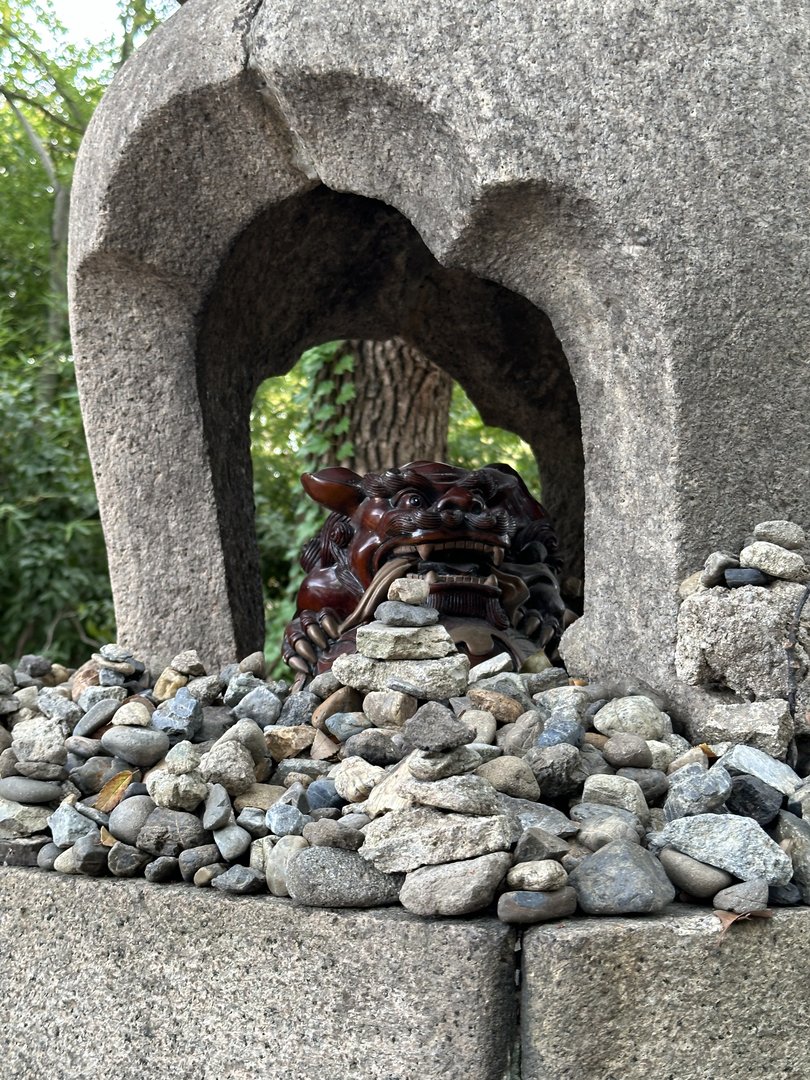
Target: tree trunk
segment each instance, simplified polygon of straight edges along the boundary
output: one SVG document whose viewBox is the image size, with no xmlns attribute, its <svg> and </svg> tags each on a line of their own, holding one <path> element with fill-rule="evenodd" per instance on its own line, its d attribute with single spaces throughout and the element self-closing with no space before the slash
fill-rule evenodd
<svg viewBox="0 0 810 1080">
<path fill-rule="evenodd" d="M 354 340 L 346 341 L 346 348 L 354 358 L 354 369 L 336 378 L 335 397 L 340 398 L 341 387 L 353 382 L 355 392 L 351 399 L 338 406 L 338 417 L 349 421 L 343 437 L 352 445 L 353 453 L 339 462 L 361 473 L 379 471 L 414 460 L 442 460 L 446 457 L 452 378 L 399 337 L 382 342 Z"/>
</svg>

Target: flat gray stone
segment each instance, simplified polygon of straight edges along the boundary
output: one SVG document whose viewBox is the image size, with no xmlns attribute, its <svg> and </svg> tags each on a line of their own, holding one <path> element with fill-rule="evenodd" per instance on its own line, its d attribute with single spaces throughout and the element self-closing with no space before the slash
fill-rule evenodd
<svg viewBox="0 0 810 1080">
<path fill-rule="evenodd" d="M 374 619 L 390 627 L 423 627 L 435 625 L 439 621 L 440 615 L 438 609 L 428 607 L 420 604 L 406 603 L 400 601 L 388 600 L 379 605 L 374 612 Z M 445 655 L 444 652 L 437 655 Z"/>
<path fill-rule="evenodd" d="M 444 657 L 456 652 L 456 648 L 446 628 L 441 624 L 416 626 L 401 625 L 397 626 L 374 622 L 357 628 L 356 643 L 357 651 L 360 655 L 380 660 L 421 660 Z"/>
<path fill-rule="evenodd" d="M 753 819 L 727 815 L 704 814 L 672 821 L 666 824 L 660 835 L 662 844 L 671 846 L 694 858 L 725 870 L 742 880 L 764 878 L 772 885 L 785 885 L 791 880 L 793 869 L 789 856 L 777 845 Z"/>
<path fill-rule="evenodd" d="M 203 1075 L 274 1080 L 313 1080 L 312 978 L 319 978 L 317 1070 L 325 1077 L 347 1077 L 347 1063 L 358 1060 L 364 1080 L 421 1080 L 465 1074 L 478 1080 L 501 1080 L 506 1071 L 515 1024 L 514 933 L 494 919 L 425 920 L 396 909 L 340 911 L 302 907 L 264 895 L 241 898 L 179 885 L 152 886 L 145 882 L 59 878 L 32 870 L 0 870 L 0 940 L 16 942 L 0 969 L 6 1044 L 4 1071 L 9 1078 L 42 1075 L 54 1080 L 101 1075 L 112 1062 L 122 1071 L 136 1058 L 142 1080 L 165 1080 L 168 1061 L 181 1080 Z M 60 961 L 65 945 L 52 932 L 53 926 L 81 926 L 93 911 L 93 924 L 67 969 Z M 250 1025 L 237 1025 L 223 1042 L 221 996 L 262 1019 L 262 1039 Z M 62 1053 L 54 1056 L 50 1039 L 31 1035 L 31 1015 L 65 1020 Z M 152 996 L 122 993 L 122 971 L 137 972 L 137 985 L 172 994 L 172 1008 L 156 1015 Z M 370 1014 L 356 987 L 366 984 L 371 969 L 387 989 Z M 66 1022 L 77 983 L 85 987 L 86 1023 L 79 1027 Z M 256 963 L 257 941 L 274 962 Z M 187 1020 L 196 1016 L 196 1035 L 189 1041 Z M 216 968 L 218 993 L 212 996 L 209 974 Z M 222 941 L 228 941 L 229 963 L 222 963 Z M 395 1039 L 380 1039 L 380 1030 L 397 1033 Z M 267 1007 L 284 997 L 284 1010 Z M 185 1047 L 181 1061 L 175 1049 L 181 1041 Z M 265 1039 L 275 1048 L 269 1057 Z"/>
<path fill-rule="evenodd" d="M 83 815 L 72 805 L 68 803 L 62 803 L 47 819 L 54 843 L 60 848 L 65 849 L 73 845 L 83 836 L 87 834 L 97 834 L 98 831 L 96 825 Z"/>
<path fill-rule="evenodd" d="M 333 671 L 342 683 L 364 692 L 394 689 L 424 700 L 441 700 L 462 694 L 466 691 L 469 666 L 468 658 L 460 654 L 429 660 L 374 660 L 355 654 L 337 657 L 333 665 Z"/>
<path fill-rule="evenodd" d="M 670 729 L 667 716 L 649 699 L 642 696 L 631 696 L 611 700 L 597 712 L 593 720 L 593 726 L 599 732 L 608 736 L 621 733 L 638 735 L 645 740 L 658 740 Z"/>
<path fill-rule="evenodd" d="M 801 786 L 802 780 L 792 768 L 783 762 L 775 760 L 762 751 L 750 746 L 735 745 L 716 762 L 733 774 L 747 774 L 755 777 L 771 787 L 789 796 Z"/>
<path fill-rule="evenodd" d="M 62 789 L 60 784 L 21 777 L 12 776 L 0 780 L 0 798 L 27 804 L 39 804 L 59 801 L 62 796 Z"/>
<path fill-rule="evenodd" d="M 45 762 L 62 765 L 66 762 L 66 751 L 64 747 L 65 734 L 59 721 L 40 716 L 17 722 L 12 731 L 12 747 L 19 762 Z"/>
<path fill-rule="evenodd" d="M 160 760 L 169 749 L 170 743 L 168 735 L 161 731 L 130 727 L 121 727 L 108 730 L 101 736 L 101 744 L 106 751 L 133 765 L 144 767 L 150 767 Z"/>
<path fill-rule="evenodd" d="M 792 521 L 780 519 L 761 522 L 754 526 L 753 533 L 754 538 L 759 541 L 765 541 L 792 550 L 801 548 L 805 544 L 806 538 L 805 530 L 799 525 Z"/>
<path fill-rule="evenodd" d="M 498 900 L 498 916 L 503 922 L 518 925 L 530 925 L 564 918 L 574 914 L 577 908 L 577 894 L 573 888 L 566 886 L 551 892 L 516 890 L 503 893 Z"/>
<path fill-rule="evenodd" d="M 409 871 L 421 866 L 459 860 L 508 849 L 511 843 L 512 829 L 508 818 L 503 815 L 476 817 L 452 813 L 445 813 L 429 808 L 395 811 L 373 821 L 365 829 L 365 842 L 359 854 L 385 872 Z"/>
<path fill-rule="evenodd" d="M 449 752 L 472 742 L 475 737 L 475 729 L 462 718 L 458 718 L 447 707 L 436 702 L 428 702 L 417 710 L 402 726 L 401 735 L 404 744 L 410 749 L 417 749 L 433 753 Z"/>
<path fill-rule="evenodd" d="M 433 866 L 424 866 L 407 874 L 399 894 L 399 901 L 406 910 L 422 916 L 442 916 L 467 914 L 482 910 L 490 905 L 511 864 L 511 855 L 507 852 L 495 852 L 474 858 Z"/>
<path fill-rule="evenodd" d="M 756 911 L 762 911 L 768 907 L 768 898 L 769 890 L 768 883 L 763 879 L 752 879 L 729 887 L 717 893 L 713 899 L 713 907 L 718 910 L 734 912 L 740 914 L 746 914 Z"/>
<path fill-rule="evenodd" d="M 207 842 L 210 836 L 203 828 L 199 819 L 193 814 L 158 807 L 152 811 L 139 832 L 136 843 L 137 847 L 156 856 L 178 856 L 183 849 L 199 846 Z"/>
<path fill-rule="evenodd" d="M 383 873 L 354 852 L 328 847 L 317 846 L 307 848 L 294 855 L 288 862 L 286 873 L 286 884 L 290 897 L 297 903 L 315 907 L 356 908 L 372 907 L 396 903 L 402 883 L 402 874 Z"/>
<path fill-rule="evenodd" d="M 664 806 L 665 820 L 670 821 L 678 818 L 708 813 L 724 805 L 732 790 L 732 780 L 730 775 L 721 764 L 716 764 L 708 770 L 703 769 L 699 764 L 686 766 L 669 775 L 669 790 Z"/>
</svg>

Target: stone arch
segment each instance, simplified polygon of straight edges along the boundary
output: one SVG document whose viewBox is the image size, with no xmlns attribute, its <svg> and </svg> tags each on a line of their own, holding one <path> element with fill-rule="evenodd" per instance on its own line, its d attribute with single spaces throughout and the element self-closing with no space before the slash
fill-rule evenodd
<svg viewBox="0 0 810 1080">
<path fill-rule="evenodd" d="M 233 253 L 252 242 L 266 245 L 265 265 L 272 263 L 274 213 L 354 199 L 358 213 L 393 214 L 415 232 L 443 275 L 467 274 L 546 314 L 567 358 L 581 413 L 588 593 L 585 617 L 569 632 L 565 656 L 578 673 L 622 672 L 642 676 L 679 699 L 673 664 L 677 584 L 712 546 L 736 542 L 759 517 L 810 517 L 807 487 L 795 483 L 794 448 L 807 443 L 810 405 L 805 359 L 810 313 L 802 303 L 810 256 L 808 210 L 801 198 L 805 154 L 773 153 L 773 148 L 809 145 L 802 49 L 759 8 L 733 29 L 708 1 L 643 18 L 636 12 L 582 11 L 573 0 L 503 6 L 430 0 L 415 10 L 389 0 L 375 0 L 351 11 L 284 0 L 191 0 L 124 66 L 94 118 L 77 168 L 71 250 L 72 323 L 79 381 L 112 568 L 120 635 L 157 664 L 188 636 L 210 660 L 230 655 L 245 639 L 235 620 L 217 501 L 218 466 L 208 394 L 224 378 L 210 345 L 223 331 Z M 402 298 L 378 291 L 373 325 L 403 329 Z M 564 408 L 534 402 L 562 447 L 571 445 Z M 230 375 L 231 394 L 250 390 L 259 360 Z M 479 404 L 488 396 L 486 375 L 476 384 L 472 366 L 466 375 Z M 749 358 L 768 355 L 765 386 Z M 810 19 L 789 28 L 807 46 Z"/>
</svg>

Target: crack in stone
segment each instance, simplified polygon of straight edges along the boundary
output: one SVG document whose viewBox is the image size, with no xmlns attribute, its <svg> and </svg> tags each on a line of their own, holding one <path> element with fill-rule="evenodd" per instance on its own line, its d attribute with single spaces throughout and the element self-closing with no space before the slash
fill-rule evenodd
<svg viewBox="0 0 810 1080">
<path fill-rule="evenodd" d="M 292 149 L 292 165 L 308 179 L 317 182 L 321 180 L 313 156 L 293 123 L 292 112 L 278 86 L 274 84 L 261 67 L 256 57 L 257 36 L 255 30 L 255 24 L 264 4 L 264 0 L 257 0 L 243 35 L 243 44 L 245 51 L 245 70 L 254 80 L 258 92 L 289 137 Z"/>
</svg>

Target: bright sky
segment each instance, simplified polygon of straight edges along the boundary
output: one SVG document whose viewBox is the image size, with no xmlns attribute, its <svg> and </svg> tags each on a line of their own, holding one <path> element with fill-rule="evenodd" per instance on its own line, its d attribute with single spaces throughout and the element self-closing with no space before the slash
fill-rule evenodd
<svg viewBox="0 0 810 1080">
<path fill-rule="evenodd" d="M 70 38 L 78 43 L 87 40 L 97 42 L 108 37 L 115 31 L 117 23 L 117 12 L 115 0 L 53 0 L 53 8 L 57 16 L 67 29 Z"/>
</svg>

